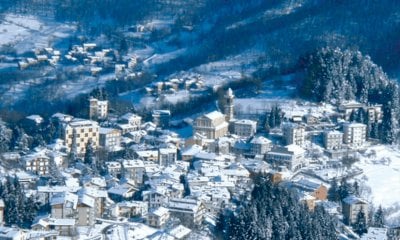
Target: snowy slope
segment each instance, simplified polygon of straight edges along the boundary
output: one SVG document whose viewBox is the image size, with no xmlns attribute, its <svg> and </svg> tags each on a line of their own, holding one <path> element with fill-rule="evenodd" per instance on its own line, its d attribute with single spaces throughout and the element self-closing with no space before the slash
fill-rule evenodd
<svg viewBox="0 0 400 240">
<path fill-rule="evenodd" d="M 360 168 L 364 171 L 363 175 L 357 177 L 361 182 L 365 182 L 365 184 L 371 188 L 371 195 L 363 196 L 371 200 L 376 207 L 381 205 L 386 208 L 398 203 L 400 198 L 400 150 L 398 146 L 392 147 L 390 146 L 378 145 L 369 148 L 362 156 L 360 162 L 356 163 L 355 166 Z"/>
</svg>

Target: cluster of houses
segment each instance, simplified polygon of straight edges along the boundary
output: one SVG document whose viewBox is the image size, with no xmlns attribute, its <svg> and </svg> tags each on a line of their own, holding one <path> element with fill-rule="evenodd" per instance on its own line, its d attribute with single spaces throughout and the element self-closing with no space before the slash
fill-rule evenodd
<svg viewBox="0 0 400 240">
<path fill-rule="evenodd" d="M 61 57 L 61 52 L 50 47 L 42 49 L 36 49 L 34 53 L 34 56 L 23 59 L 18 62 L 18 67 L 22 70 L 32 67 L 42 65 L 50 65 L 54 66 L 55 65 L 60 61 Z"/>
<path fill-rule="evenodd" d="M 54 143 L 21 156 L 17 153 L 8 153 L 1 156 L 3 164 L 20 166 L 20 171 L 15 172 L 26 191 L 38 195 L 41 203 L 49 205 L 48 214 L 37 218 L 30 231 L 4 227 L 0 228 L 0 239 L 27 239 L 34 235 L 41 239 L 53 239 L 57 236 L 73 239 L 79 236 L 94 237 L 113 233 L 111 226 L 123 227 L 125 232 L 142 230 L 140 239 L 159 239 L 163 237 L 170 239 L 183 239 L 205 221 L 215 221 L 220 211 L 226 208 L 235 209 L 235 200 L 241 201 L 252 189 L 251 174 L 258 173 L 269 174 L 273 182 L 281 183 L 298 191 L 301 200 L 313 211 L 316 204 L 326 204 L 329 183 L 308 175 L 303 171 L 311 164 L 308 145 L 316 134 L 322 137 L 320 144 L 330 158 L 340 158 L 344 153 L 362 148 L 366 142 L 366 124 L 348 122 L 348 113 L 355 109 L 365 107 L 370 117 L 377 121 L 381 119 L 381 110 L 379 106 L 372 107 L 356 104 L 343 104 L 339 110 L 343 120 L 334 124 L 313 116 L 305 116 L 300 120 L 293 118 L 285 122 L 268 136 L 262 132 L 262 125 L 256 119 L 236 119 L 234 112 L 234 94 L 229 88 L 223 99 L 223 112 L 213 111 L 199 116 L 192 122 L 193 136 L 185 140 L 169 129 L 172 114 L 167 110 L 152 110 L 153 122 L 143 122 L 141 116 L 132 113 L 116 116 L 108 115 L 108 102 L 93 98 L 89 100 L 89 119 L 82 119 L 60 113 L 53 114 L 51 120 L 57 128 L 59 138 Z M 115 154 L 113 159 L 105 162 L 106 174 L 100 175 L 92 171 L 96 164 L 89 167 L 82 164 L 71 164 L 71 156 L 83 158 L 90 144 L 95 149 L 102 149 Z M 341 212 L 336 204 L 331 210 L 332 214 L 342 214 L 345 224 L 353 224 L 360 207 L 368 217 L 368 202 L 352 195 L 342 201 Z M 38 178 L 53 175 L 54 165 L 61 171 L 64 181 L 54 186 L 37 186 Z M 41 121 L 40 116 L 34 115 L 27 118 L 33 125 Z M 3 209 L 0 201 L 0 217 Z M 119 152 L 132 153 L 123 155 Z M 93 230 L 101 228 L 97 233 Z M 11 234 L 15 238 L 7 238 Z"/>
<path fill-rule="evenodd" d="M 127 60 L 120 60 L 121 63 L 117 64 L 118 53 L 113 49 L 103 49 L 95 43 L 84 43 L 81 45 L 73 45 L 71 49 L 64 56 L 60 51 L 50 47 L 35 50 L 32 57 L 28 57 L 20 60 L 18 64 L 19 69 L 24 70 L 36 66 L 45 66 L 47 65 L 54 66 L 61 61 L 66 65 L 71 64 L 86 66 L 89 72 L 92 76 L 97 76 L 104 72 L 108 72 L 113 69 L 114 71 L 116 79 L 122 79 L 128 77 L 134 77 L 141 73 L 134 72 L 138 62 L 137 56 L 132 56 Z"/>
<path fill-rule="evenodd" d="M 185 90 L 191 92 L 197 92 L 201 91 L 206 90 L 204 82 L 199 76 L 193 76 L 195 77 L 182 78 L 184 79 L 178 78 L 174 78 L 164 82 L 156 82 L 144 88 L 146 92 L 146 94 L 158 96 L 164 94 L 173 94 L 178 92 L 179 91 Z"/>
</svg>

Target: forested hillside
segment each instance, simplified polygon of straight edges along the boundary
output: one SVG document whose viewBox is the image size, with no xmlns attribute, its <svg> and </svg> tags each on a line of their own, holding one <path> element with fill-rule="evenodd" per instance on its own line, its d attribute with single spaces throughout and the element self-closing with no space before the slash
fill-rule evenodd
<svg viewBox="0 0 400 240">
<path fill-rule="evenodd" d="M 273 184 L 266 176 L 255 176 L 255 186 L 253 190 L 250 202 L 245 202 L 240 206 L 236 212 L 230 212 L 220 216 L 219 223 L 219 237 L 223 239 L 270 239 L 274 240 L 289 239 L 336 239 L 335 223 L 331 216 L 321 207 L 317 207 L 314 211 L 309 211 L 306 205 L 301 204 L 293 193 L 283 187 Z"/>
<path fill-rule="evenodd" d="M 348 47 L 358 49 L 367 54 L 379 65 L 383 66 L 386 71 L 396 70 L 399 66 L 396 59 L 399 52 L 400 2 L 390 0 L 361 2 L 357 1 L 318 1 L 312 0 L 290 1 L 266 1 L 254 0 L 248 1 L 236 0 L 232 1 L 218 0 L 192 0 L 188 1 L 174 0 L 141 0 L 137 1 L 121 0 L 96 1 L 92 0 L 73 0 L 65 1 L 35 0 L 23 1 L 1 0 L 1 12 L 14 12 L 52 16 L 57 20 L 78 22 L 84 31 L 91 34 L 96 34 L 117 30 L 117 27 L 134 25 L 139 21 L 170 17 L 175 18 L 176 26 L 183 25 L 189 25 L 194 27 L 193 31 L 198 34 L 196 39 L 186 46 L 193 48 L 188 60 L 186 56 L 175 61 L 180 68 L 187 68 L 209 60 L 222 58 L 228 55 L 238 53 L 257 44 L 261 44 L 265 50 L 266 60 L 271 61 L 273 66 L 280 67 L 284 70 L 296 63 L 299 56 L 314 49 L 327 46 L 344 48 Z"/>
<path fill-rule="evenodd" d="M 371 60 L 369 56 L 362 55 L 359 51 L 344 50 L 329 48 L 323 48 L 300 60 L 301 66 L 305 72 L 305 77 L 299 84 L 299 92 L 301 97 L 320 102 L 322 101 L 337 104 L 347 100 L 354 100 L 368 104 L 383 104 L 383 119 L 382 123 L 375 123 L 367 122 L 367 117 L 363 118 L 371 132 L 374 125 L 378 130 L 378 135 L 373 137 L 382 139 L 384 142 L 391 143 L 398 139 L 396 128 L 397 129 L 399 125 L 400 113 L 400 90 L 397 82 L 388 79 L 387 74 Z"/>
<path fill-rule="evenodd" d="M 247 77 L 256 77 L 261 82 L 273 76 L 302 71 L 303 64 L 298 64 L 299 60 L 324 47 L 355 50 L 369 56 L 372 61 L 383 68 L 369 66 L 380 76 L 383 70 L 391 78 L 397 78 L 400 64 L 398 60 L 400 36 L 400 2 L 390 0 L 361 2 L 357 1 L 326 1 L 304 0 L 297 1 L 225 0 L 156 0 L 120 1 L 70 0 L 66 1 L 40 0 L 0 0 L 0 20 L 7 14 L 35 15 L 47 21 L 70 23 L 76 27 L 76 31 L 61 44 L 64 52 L 70 49 L 73 44 L 79 44 L 90 41 L 100 42 L 105 47 L 112 47 L 119 51 L 119 59 L 123 58 L 123 54 L 151 50 L 151 55 L 143 57 L 143 61 L 157 57 L 161 61 L 150 61 L 142 66 L 147 76 L 155 76 L 152 81 L 164 81 L 177 73 L 191 73 L 195 69 L 211 63 L 218 63 L 230 58 L 243 60 L 233 67 Z M 11 108 L 25 112 L 25 102 L 30 102 L 29 111 L 45 114 L 40 107 L 45 102 L 58 102 L 56 106 L 63 106 L 66 99 L 71 99 L 59 93 L 49 96 L 45 93 L 60 89 L 60 84 L 70 84 L 71 80 L 78 81 L 83 72 L 78 71 L 70 71 L 63 66 L 48 71 L 44 79 L 38 80 L 39 84 L 30 87 L 25 97 L 38 96 L 34 99 L 18 99 Z M 157 20 L 169 23 L 168 30 L 162 31 L 153 31 L 145 38 L 129 38 L 137 25 L 153 23 Z M 12 72 L 0 71 L 1 83 L 18 82 L 22 79 L 32 77 L 41 79 L 42 72 Z M 98 77 L 88 88 L 105 86 L 105 78 Z M 19 51 L 18 46 L 7 46 L 6 51 L 13 53 Z M 5 88 L 12 89 L 8 84 Z M 351 93 L 342 92 L 347 96 Z M 364 92 L 360 97 L 365 98 Z M 75 95 L 70 92 L 68 96 Z"/>
</svg>

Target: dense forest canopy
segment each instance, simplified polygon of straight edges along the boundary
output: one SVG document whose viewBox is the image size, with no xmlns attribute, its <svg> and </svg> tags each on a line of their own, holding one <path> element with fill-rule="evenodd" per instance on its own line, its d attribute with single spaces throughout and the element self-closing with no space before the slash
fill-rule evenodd
<svg viewBox="0 0 400 240">
<path fill-rule="evenodd" d="M 262 239 L 269 240 L 294 239 L 336 239 L 335 221 L 322 207 L 318 207 L 313 211 L 309 211 L 306 205 L 301 204 L 295 194 L 288 189 L 272 183 L 267 177 L 260 175 L 255 177 L 255 186 L 252 192 L 250 201 L 242 203 L 234 213 L 229 212 L 221 215 L 218 223 L 220 239 Z"/>
<path fill-rule="evenodd" d="M 323 48 L 304 58 L 301 62 L 303 64 L 306 74 L 305 79 L 302 83 L 300 92 L 301 96 L 315 100 L 329 102 L 333 101 L 342 102 L 346 100 L 357 100 L 364 103 L 371 101 L 380 101 L 377 99 L 372 99 L 373 92 L 377 90 L 380 91 L 389 87 L 391 83 L 384 71 L 374 63 L 372 61 L 369 56 L 362 55 L 360 51 L 344 50 L 338 48 L 334 48 Z"/>
<path fill-rule="evenodd" d="M 400 118 L 400 92 L 398 83 L 393 80 L 390 80 L 383 70 L 374 63 L 369 56 L 363 55 L 358 51 L 350 50 L 342 50 L 338 48 L 323 48 L 301 59 L 300 63 L 305 73 L 304 79 L 300 82 L 298 87 L 300 96 L 304 98 L 320 102 L 330 102 L 335 104 L 339 104 L 345 101 L 354 100 L 367 104 L 381 104 L 383 111 L 383 119 L 382 123 L 372 123 L 366 121 L 369 119 L 365 117 L 363 123 L 367 124 L 370 130 L 376 125 L 380 132 L 376 138 L 380 138 L 383 142 L 392 143 L 398 140 L 398 130 Z"/>
</svg>

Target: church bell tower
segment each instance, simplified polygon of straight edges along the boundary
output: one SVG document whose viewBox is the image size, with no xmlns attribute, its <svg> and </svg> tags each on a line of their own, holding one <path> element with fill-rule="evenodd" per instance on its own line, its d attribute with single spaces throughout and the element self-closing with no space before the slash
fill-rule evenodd
<svg viewBox="0 0 400 240">
<path fill-rule="evenodd" d="M 231 88 L 229 88 L 226 92 L 224 96 L 224 105 L 223 103 L 225 118 L 227 122 L 228 120 L 228 122 L 234 118 L 234 97 L 233 92 Z"/>
</svg>

